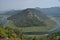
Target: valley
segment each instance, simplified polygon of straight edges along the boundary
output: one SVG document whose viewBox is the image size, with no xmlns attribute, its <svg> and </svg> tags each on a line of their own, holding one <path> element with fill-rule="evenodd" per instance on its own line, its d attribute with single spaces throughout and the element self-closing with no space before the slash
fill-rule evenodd
<svg viewBox="0 0 60 40">
<path fill-rule="evenodd" d="M 17 14 L 13 14 L 12 16 L 10 13 L 9 15 L 0 15 L 0 31 L 1 31 L 1 35 L 0 36 L 4 36 L 4 37 L 7 37 L 8 36 L 8 39 L 14 40 L 12 39 L 13 38 L 15 37 L 16 38 L 16 40 L 22 39 L 21 40 L 24 40 L 25 39 L 25 40 L 28 40 L 29 39 L 29 40 L 52 40 L 53 39 L 54 40 L 55 37 L 56 36 L 57 39 L 59 39 L 60 37 L 57 38 L 57 36 L 59 35 L 58 33 L 60 32 L 60 21 L 59 18 L 60 18 L 59 16 L 56 17 L 56 16 L 52 16 L 50 15 L 50 16 L 49 15 L 48 16 L 40 11 L 33 8 L 28 8 L 21 11 L 20 12 L 18 11 L 18 12 L 16 12 Z M 8 34 L 5 33 L 7 32 Z M 4 34 L 2 32 L 4 32 Z M 57 33 L 58 35 L 56 35 Z M 23 38 L 21 38 L 22 36 Z M 51 35 L 53 35 L 51 36 Z M 13 37 L 13 36 L 15 36 Z M 5 30 L 5 31 L 4 31 Z M 2 34 L 3 34 L 3 35 Z M 18 36 L 18 37 L 17 37 Z M 51 38 L 50 38 L 51 37 Z"/>
</svg>

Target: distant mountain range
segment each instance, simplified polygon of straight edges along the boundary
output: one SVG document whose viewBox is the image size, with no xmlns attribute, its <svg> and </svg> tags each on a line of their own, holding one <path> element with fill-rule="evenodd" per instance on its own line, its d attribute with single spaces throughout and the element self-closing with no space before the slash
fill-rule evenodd
<svg viewBox="0 0 60 40">
<path fill-rule="evenodd" d="M 6 11 L 0 11 L 0 14 L 5 14 Z"/>
<path fill-rule="evenodd" d="M 48 15 L 53 16 L 60 16 L 60 7 L 53 7 L 49 8 L 44 8 L 40 9 L 41 11 Z"/>
<path fill-rule="evenodd" d="M 42 8 L 36 7 L 35 9 L 39 10 L 48 15 L 53 16 L 60 16 L 60 7 L 56 7 L 46 8 Z M 23 11 L 21 10 L 12 10 L 8 11 L 0 11 L 0 14 L 12 15 L 17 13 L 18 12 Z"/>
<path fill-rule="evenodd" d="M 23 10 L 12 10 L 10 11 L 5 12 L 6 15 L 13 15 L 18 13 Z"/>
</svg>

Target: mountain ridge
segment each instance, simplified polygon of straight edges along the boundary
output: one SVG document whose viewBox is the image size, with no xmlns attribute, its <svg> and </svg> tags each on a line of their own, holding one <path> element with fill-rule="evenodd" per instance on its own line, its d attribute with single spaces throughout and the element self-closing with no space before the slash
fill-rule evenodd
<svg viewBox="0 0 60 40">
<path fill-rule="evenodd" d="M 36 8 L 28 8 L 26 9 L 25 9 L 18 13 L 8 18 L 8 19 L 13 21 L 16 26 L 24 27 L 25 25 L 25 27 L 34 26 L 47 26 L 48 23 L 46 22 L 50 22 L 46 20 L 50 20 L 45 14 L 40 11 L 35 9 Z"/>
<path fill-rule="evenodd" d="M 31 8 L 26 9 L 21 12 L 11 17 L 11 19 L 13 19 L 14 20 L 15 19 L 15 21 L 18 20 L 16 23 L 18 23 L 20 20 L 21 24 L 19 25 L 23 24 L 27 26 L 29 25 L 29 26 L 34 26 L 34 25 L 37 26 L 37 25 L 40 25 L 41 22 L 40 22 L 40 20 L 37 18 L 38 16 L 36 16 L 36 14 L 34 12 L 38 10 L 32 9 Z M 39 13 L 40 11 L 38 11 Z M 15 17 L 17 17 L 15 18 Z M 23 20 L 23 21 L 22 21 Z M 22 22 L 21 21 L 22 21 Z M 23 22 L 23 23 L 22 23 Z M 43 23 L 42 24 L 43 24 Z"/>
</svg>

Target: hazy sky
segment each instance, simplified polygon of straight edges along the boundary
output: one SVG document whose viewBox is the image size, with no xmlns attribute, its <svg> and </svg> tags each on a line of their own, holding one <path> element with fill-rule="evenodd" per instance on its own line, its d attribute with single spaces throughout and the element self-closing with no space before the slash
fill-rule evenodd
<svg viewBox="0 0 60 40">
<path fill-rule="evenodd" d="M 15 9 L 20 9 L 31 8 L 38 7 L 43 8 L 56 7 L 60 7 L 60 1 L 58 0 L 0 0 L 0 10 L 4 10 Z"/>
</svg>

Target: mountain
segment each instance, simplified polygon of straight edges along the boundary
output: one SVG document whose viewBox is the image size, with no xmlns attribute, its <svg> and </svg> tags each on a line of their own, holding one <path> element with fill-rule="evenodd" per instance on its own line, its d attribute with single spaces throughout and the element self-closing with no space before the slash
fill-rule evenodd
<svg viewBox="0 0 60 40">
<path fill-rule="evenodd" d="M 21 11 L 22 10 L 12 10 L 5 12 L 5 15 L 13 15 Z"/>
<path fill-rule="evenodd" d="M 21 11 L 22 10 L 11 10 L 7 11 L 0 11 L 0 15 L 13 15 Z"/>
<path fill-rule="evenodd" d="M 53 7 L 49 8 L 42 8 L 42 12 L 43 12 L 48 15 L 55 16 L 60 16 L 60 7 Z"/>
<path fill-rule="evenodd" d="M 0 11 L 0 14 L 3 14 L 7 11 Z"/>
<path fill-rule="evenodd" d="M 11 16 L 11 17 L 8 18 L 8 20 L 12 20 L 16 26 L 21 27 L 26 27 L 39 26 L 47 26 L 54 23 L 52 20 L 51 20 L 44 14 L 40 11 L 35 9 L 36 8 L 28 8 L 26 9 L 25 9 L 21 11 L 16 14 Z M 51 22 L 53 23 L 50 23 Z"/>
<path fill-rule="evenodd" d="M 53 16 L 60 16 L 60 7 L 56 7 L 46 8 L 42 8 L 36 7 L 35 9 L 40 11 L 48 15 Z M 23 10 L 10 10 L 8 11 L 0 11 L 0 14 L 11 15 L 17 14 L 19 12 Z"/>
<path fill-rule="evenodd" d="M 42 8 L 36 7 L 36 9 L 41 11 L 46 14 L 52 16 L 60 16 L 60 7 L 56 7 L 46 8 Z"/>
</svg>

